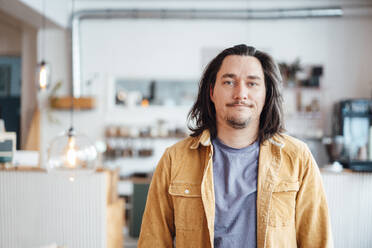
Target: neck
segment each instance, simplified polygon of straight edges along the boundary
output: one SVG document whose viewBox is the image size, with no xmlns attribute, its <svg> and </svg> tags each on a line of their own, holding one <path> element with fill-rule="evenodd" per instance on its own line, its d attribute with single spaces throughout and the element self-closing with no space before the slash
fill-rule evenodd
<svg viewBox="0 0 372 248">
<path fill-rule="evenodd" d="M 246 147 L 252 144 L 257 140 L 259 127 L 258 124 L 254 125 L 252 124 L 242 129 L 235 129 L 231 127 L 226 125 L 222 126 L 221 125 L 217 125 L 217 137 L 225 144 L 230 147 L 238 149 Z"/>
</svg>

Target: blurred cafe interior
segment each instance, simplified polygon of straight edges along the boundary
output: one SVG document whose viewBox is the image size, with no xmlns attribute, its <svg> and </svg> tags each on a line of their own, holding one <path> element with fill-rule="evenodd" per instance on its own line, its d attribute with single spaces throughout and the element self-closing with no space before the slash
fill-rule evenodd
<svg viewBox="0 0 372 248">
<path fill-rule="evenodd" d="M 165 149 L 190 134 L 187 125 L 187 115 L 197 95 L 200 77 L 207 63 L 223 49 L 238 44 L 248 44 L 271 54 L 279 64 L 283 79 L 282 91 L 286 132 L 302 140 L 309 146 L 320 169 L 328 201 L 335 247 L 372 247 L 372 199 L 370 195 L 372 185 L 372 0 L 330 0 L 322 1 L 296 0 L 232 1 L 210 0 L 137 0 L 0 0 L 0 247 L 8 248 L 107 247 L 136 247 L 148 190 L 152 174 Z"/>
</svg>

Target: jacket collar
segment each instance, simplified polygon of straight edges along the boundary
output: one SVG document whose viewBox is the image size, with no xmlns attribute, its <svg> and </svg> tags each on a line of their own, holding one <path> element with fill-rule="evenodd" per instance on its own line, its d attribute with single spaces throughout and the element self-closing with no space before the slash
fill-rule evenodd
<svg viewBox="0 0 372 248">
<path fill-rule="evenodd" d="M 200 146 L 198 145 L 209 146 L 211 145 L 211 141 L 210 134 L 209 130 L 205 129 L 198 137 L 195 137 L 190 147 L 190 149 L 196 149 Z"/>
<path fill-rule="evenodd" d="M 282 148 L 285 146 L 284 139 L 282 135 L 280 134 L 275 134 L 273 137 L 268 139 L 268 141 L 274 145 L 279 147 Z"/>
<path fill-rule="evenodd" d="M 195 137 L 190 147 L 190 149 L 196 149 L 200 146 L 198 145 L 209 146 L 211 145 L 211 139 L 209 130 L 205 129 L 198 137 Z M 269 142 L 276 146 L 283 148 L 285 144 L 284 141 L 283 137 L 279 134 L 275 134 L 272 138 L 268 139 Z"/>
</svg>

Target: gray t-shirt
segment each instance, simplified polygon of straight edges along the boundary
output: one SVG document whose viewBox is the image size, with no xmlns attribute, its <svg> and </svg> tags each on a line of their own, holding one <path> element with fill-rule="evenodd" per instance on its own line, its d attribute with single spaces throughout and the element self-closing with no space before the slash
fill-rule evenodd
<svg viewBox="0 0 372 248">
<path fill-rule="evenodd" d="M 215 221 L 214 232 L 215 230 L 214 244 L 215 248 L 230 248 L 242 247 L 251 248 L 256 247 L 256 209 L 257 187 L 257 176 L 259 149 L 259 143 L 258 141 L 247 147 L 240 149 L 231 148 L 224 144 L 216 137 L 212 142 L 214 150 L 213 161 L 214 186 L 215 194 Z"/>
</svg>

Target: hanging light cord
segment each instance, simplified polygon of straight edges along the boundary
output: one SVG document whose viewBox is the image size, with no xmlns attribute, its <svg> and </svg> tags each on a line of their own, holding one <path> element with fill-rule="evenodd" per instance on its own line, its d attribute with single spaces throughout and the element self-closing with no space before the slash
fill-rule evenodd
<svg viewBox="0 0 372 248">
<path fill-rule="evenodd" d="M 70 129 L 73 129 L 74 119 L 74 98 L 75 97 L 71 96 L 71 100 L 70 115 Z"/>
<path fill-rule="evenodd" d="M 70 90 L 71 94 L 71 100 L 70 117 L 70 124 L 69 135 L 74 135 L 74 127 L 73 129 L 74 121 L 74 98 L 73 93 L 73 89 L 72 85 Z M 71 8 L 72 14 L 73 15 L 75 8 L 75 0 L 72 0 L 72 4 Z M 70 80 L 73 80 L 73 76 L 72 79 Z"/>
<path fill-rule="evenodd" d="M 45 33 L 46 29 L 45 31 L 46 25 L 46 16 L 45 18 L 46 13 L 45 10 L 46 12 L 45 0 L 43 0 L 42 3 L 42 12 L 43 10 L 42 19 L 42 27 L 43 31 L 42 38 L 42 45 L 41 54 L 42 52 L 41 57 L 42 61 L 44 61 L 45 51 L 45 43 L 46 45 L 45 39 L 46 41 L 45 37 L 46 35 Z"/>
</svg>

